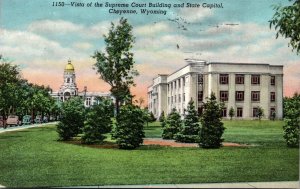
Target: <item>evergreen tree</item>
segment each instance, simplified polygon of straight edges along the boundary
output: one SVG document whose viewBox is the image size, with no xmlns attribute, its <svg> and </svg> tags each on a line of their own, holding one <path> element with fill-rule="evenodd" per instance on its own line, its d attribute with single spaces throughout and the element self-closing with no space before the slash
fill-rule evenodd
<svg viewBox="0 0 300 189">
<path fill-rule="evenodd" d="M 156 121 L 156 119 L 153 113 L 151 111 L 150 113 L 150 120 L 148 121 L 152 122 Z"/>
<path fill-rule="evenodd" d="M 285 124 L 283 127 L 284 132 L 284 136 L 283 136 L 286 141 L 287 146 L 290 147 L 299 147 L 299 139 L 300 119 L 300 94 L 295 93 L 293 97 L 284 99 L 284 118 Z"/>
<path fill-rule="evenodd" d="M 62 140 L 69 140 L 73 137 L 77 135 L 83 127 L 84 126 L 85 112 L 85 107 L 84 107 L 82 99 L 79 97 L 73 97 L 63 103 L 62 105 L 62 109 L 61 114 L 62 116 L 60 121 L 57 126 L 57 131 L 59 135 L 59 139 Z"/>
<path fill-rule="evenodd" d="M 162 136 L 163 139 L 174 139 L 176 134 L 179 132 L 182 126 L 182 123 L 180 115 L 176 110 L 177 109 L 173 108 L 171 113 L 168 116 L 165 127 L 163 127 L 163 131 Z"/>
<path fill-rule="evenodd" d="M 197 113 L 197 112 L 194 105 L 194 101 L 191 99 L 188 104 L 187 111 L 186 109 L 187 113 L 185 115 L 184 120 L 184 124 L 179 133 L 175 137 L 177 141 L 191 143 L 199 142 L 199 138 L 200 126 L 198 122 L 199 120 Z"/>
<path fill-rule="evenodd" d="M 111 118 L 113 117 L 113 113 L 114 109 L 111 100 L 101 99 L 100 98 L 99 103 L 100 104 L 94 105 L 92 106 L 91 110 L 87 113 L 85 125 L 83 131 L 82 141 L 85 143 L 89 144 L 102 142 L 106 138 L 103 134 L 110 132 L 112 128 L 112 123 Z"/>
<path fill-rule="evenodd" d="M 165 119 L 164 111 L 162 111 L 160 116 L 159 119 L 160 122 L 163 122 Z"/>
<path fill-rule="evenodd" d="M 134 149 L 140 146 L 143 142 L 143 137 L 145 136 L 143 128 L 144 122 L 144 112 L 137 106 L 135 106 L 131 104 L 128 104 L 121 107 L 120 112 L 117 117 L 116 127 L 113 136 L 115 138 L 119 148 L 124 149 Z"/>
<path fill-rule="evenodd" d="M 221 121 L 222 116 L 221 115 L 222 108 L 222 104 L 218 103 L 217 101 L 214 92 L 213 94 L 212 92 L 210 97 L 206 103 L 204 103 L 204 110 L 203 114 L 201 118 L 201 123 L 202 127 L 200 133 L 200 141 L 199 145 L 203 148 L 219 148 L 222 144 L 223 139 L 222 138 L 223 133 L 225 129 L 222 122 Z"/>
<path fill-rule="evenodd" d="M 235 111 L 233 107 L 231 107 L 229 111 L 230 120 L 232 120 L 233 116 L 235 115 Z"/>
</svg>

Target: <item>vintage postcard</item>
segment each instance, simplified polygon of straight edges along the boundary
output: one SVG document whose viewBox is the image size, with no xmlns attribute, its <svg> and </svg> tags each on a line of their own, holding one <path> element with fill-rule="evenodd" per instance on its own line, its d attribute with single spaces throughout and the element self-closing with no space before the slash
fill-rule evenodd
<svg viewBox="0 0 300 189">
<path fill-rule="evenodd" d="M 56 187 L 94 186 L 181 187 L 280 187 L 299 187 L 299 148 L 289 148 L 299 135 L 290 140 L 284 119 L 291 115 L 297 115 L 300 89 L 299 29 L 295 29 L 294 24 L 299 24 L 299 0 L 269 0 L 134 0 L 0 0 L 0 144 L 0 187 Z M 140 140 L 133 136 L 138 131 L 139 120 L 143 129 Z M 208 139 L 208 134 L 221 132 L 218 139 Z M 283 7 L 291 8 L 285 13 L 279 14 Z M 218 126 L 205 129 L 207 123 Z M 278 19 L 284 15 L 289 15 L 283 21 Z M 297 113 L 287 113 L 288 108 Z M 112 114 L 108 114 L 110 102 Z M 68 130 L 76 124 L 76 129 Z"/>
</svg>

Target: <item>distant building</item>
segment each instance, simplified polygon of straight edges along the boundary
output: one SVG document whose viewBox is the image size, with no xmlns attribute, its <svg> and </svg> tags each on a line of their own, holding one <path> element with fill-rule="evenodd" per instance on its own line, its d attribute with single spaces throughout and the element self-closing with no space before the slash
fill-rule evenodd
<svg viewBox="0 0 300 189">
<path fill-rule="evenodd" d="M 109 92 L 88 92 L 86 86 L 80 93 L 77 87 L 76 80 L 76 76 L 74 66 L 72 65 L 70 59 L 65 67 L 63 77 L 64 81 L 60 88 L 58 92 L 52 92 L 51 95 L 54 98 L 59 102 L 63 102 L 69 99 L 70 97 L 75 96 L 80 96 L 84 101 L 85 108 L 86 107 L 88 107 L 96 103 L 97 103 L 97 97 L 102 97 L 114 99 Z"/>
<path fill-rule="evenodd" d="M 153 79 L 153 84 L 148 87 L 148 109 L 158 118 L 163 110 L 168 115 L 174 107 L 183 117 L 188 102 L 193 99 L 200 115 L 203 110 L 203 102 L 206 102 L 206 97 L 210 96 L 211 92 L 215 93 L 218 100 L 224 102 L 225 106 L 222 112 L 222 117 L 229 118 L 229 110 L 232 106 L 235 111 L 235 118 L 240 119 L 250 119 L 256 117 L 259 106 L 264 110 L 265 118 L 269 118 L 275 113 L 277 119 L 282 119 L 283 115 L 283 65 L 277 65 L 250 63 L 236 63 L 214 62 L 208 62 L 195 59 L 186 59 L 187 65 L 169 75 L 159 75 Z"/>
</svg>

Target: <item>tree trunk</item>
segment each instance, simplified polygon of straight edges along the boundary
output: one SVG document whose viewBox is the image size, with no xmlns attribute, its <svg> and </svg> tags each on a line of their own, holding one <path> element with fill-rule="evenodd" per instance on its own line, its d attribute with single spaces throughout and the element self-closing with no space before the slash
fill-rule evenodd
<svg viewBox="0 0 300 189">
<path fill-rule="evenodd" d="M 116 118 L 119 113 L 120 111 L 120 101 L 118 97 L 116 97 Z"/>
</svg>

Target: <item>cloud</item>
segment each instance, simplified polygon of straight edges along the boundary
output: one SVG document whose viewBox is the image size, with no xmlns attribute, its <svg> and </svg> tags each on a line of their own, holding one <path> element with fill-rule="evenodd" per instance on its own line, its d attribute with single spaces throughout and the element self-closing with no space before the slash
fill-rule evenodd
<svg viewBox="0 0 300 189">
<path fill-rule="evenodd" d="M 42 20 L 33 22 L 27 27 L 28 31 L 42 35 L 66 35 L 68 34 L 81 36 L 83 38 L 97 38 L 101 37 L 108 32 L 108 30 L 110 26 L 111 25 L 109 21 L 104 21 L 87 26 L 82 24 L 76 24 L 72 22 L 64 20 L 50 20 L 46 19 L 48 20 Z"/>
<path fill-rule="evenodd" d="M 170 32 L 170 27 L 167 23 L 163 22 L 156 22 L 158 23 L 153 23 L 141 26 L 134 28 L 134 34 L 138 35 L 137 36 L 141 35 L 143 36 L 147 36 L 157 34 L 164 32 Z"/>
<path fill-rule="evenodd" d="M 51 34 L 55 33 L 56 34 L 64 34 L 78 32 L 79 32 L 85 29 L 84 28 L 82 25 L 77 25 L 71 22 L 63 20 L 39 20 L 41 21 L 36 21 L 32 23 L 28 26 L 28 30 L 31 32 L 40 33 Z"/>
<path fill-rule="evenodd" d="M 208 9 L 194 8 L 187 8 L 183 9 L 180 9 L 179 13 L 177 13 L 187 21 L 193 23 L 202 21 L 207 18 L 213 16 L 213 10 Z"/>
<path fill-rule="evenodd" d="M 93 45 L 89 43 L 85 42 L 75 42 L 77 43 L 73 43 L 73 47 L 74 47 L 81 50 L 86 50 L 90 49 Z"/>
</svg>

